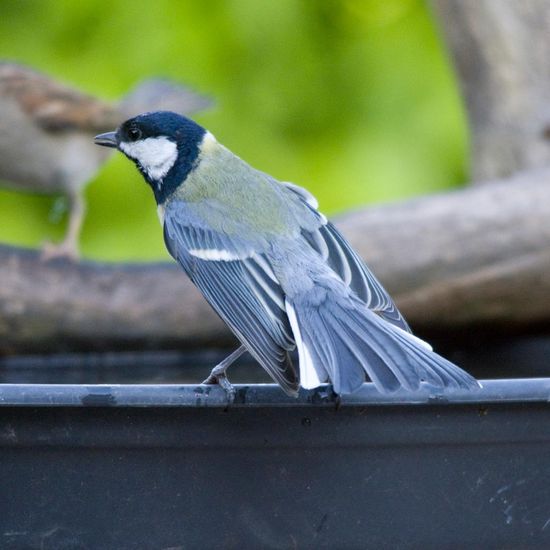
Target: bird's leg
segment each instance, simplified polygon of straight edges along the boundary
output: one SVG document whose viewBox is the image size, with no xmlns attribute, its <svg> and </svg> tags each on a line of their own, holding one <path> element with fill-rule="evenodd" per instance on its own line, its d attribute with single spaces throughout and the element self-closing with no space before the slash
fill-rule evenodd
<svg viewBox="0 0 550 550">
<path fill-rule="evenodd" d="M 205 384 L 219 384 L 227 393 L 229 401 L 233 402 L 235 395 L 235 390 L 227 378 L 226 369 L 248 350 L 242 345 L 213 368 L 210 374 L 202 383 Z"/>
<path fill-rule="evenodd" d="M 80 190 L 76 190 L 69 194 L 69 219 L 68 226 L 65 237 L 62 242 L 58 244 L 46 243 L 43 248 L 42 255 L 43 260 L 48 260 L 56 258 L 63 257 L 75 260 L 79 258 L 79 240 L 85 214 L 85 203 Z"/>
</svg>

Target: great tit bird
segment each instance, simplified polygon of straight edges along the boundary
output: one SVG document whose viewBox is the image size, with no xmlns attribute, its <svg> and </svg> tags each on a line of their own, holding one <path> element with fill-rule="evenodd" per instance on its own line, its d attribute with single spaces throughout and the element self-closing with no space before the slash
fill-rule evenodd
<svg viewBox="0 0 550 550">
<path fill-rule="evenodd" d="M 59 256 L 77 257 L 78 253 L 78 242 L 85 211 L 85 203 L 82 195 L 83 187 L 96 173 L 108 157 L 108 151 L 93 146 L 92 139 L 97 133 L 113 128 L 128 118 L 149 109 L 168 109 L 188 114 L 208 106 L 210 102 L 180 85 L 164 80 L 153 79 L 144 82 L 118 103 L 109 103 L 70 88 L 35 70 L 15 63 L 0 62 L 0 185 L 19 191 L 43 194 L 60 194 L 69 200 L 69 221 L 66 236 L 60 245 L 45 245 L 44 258 Z"/>
<path fill-rule="evenodd" d="M 329 381 L 338 395 L 352 393 L 362 385 L 367 374 L 380 392 L 391 392 L 403 388 L 414 391 L 424 382 L 440 388 L 476 389 L 479 385 L 472 376 L 434 352 L 428 344 L 413 335 L 403 317 L 386 291 L 346 240 L 318 209 L 317 201 L 308 191 L 294 184 L 278 181 L 269 175 L 253 168 L 218 142 L 212 134 L 188 118 L 169 112 L 151 112 L 127 120 L 116 131 L 95 136 L 96 144 L 118 149 L 134 162 L 154 193 L 168 250 L 243 345 L 213 370 L 206 382 L 225 381 L 226 367 L 246 350 L 256 359 L 288 395 L 296 395 L 299 387 L 312 388 Z M 298 350 L 299 374 L 294 367 L 289 353 Z"/>
</svg>

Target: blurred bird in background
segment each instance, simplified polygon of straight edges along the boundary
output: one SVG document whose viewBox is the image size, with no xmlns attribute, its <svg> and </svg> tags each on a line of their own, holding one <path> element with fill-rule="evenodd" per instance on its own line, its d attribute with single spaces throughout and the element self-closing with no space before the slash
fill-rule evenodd
<svg viewBox="0 0 550 550">
<path fill-rule="evenodd" d="M 144 111 L 157 110 L 169 110 L 184 114 L 191 114 L 211 105 L 211 101 L 178 84 L 163 79 L 151 79 L 140 84 L 119 102 L 111 103 L 86 94 L 60 83 L 46 75 L 25 66 L 8 62 L 0 62 L 0 185 L 18 191 L 51 195 L 60 195 L 68 201 L 68 224 L 65 237 L 60 244 L 45 243 L 43 251 L 44 260 L 59 257 L 77 258 L 79 254 L 79 238 L 86 210 L 83 189 L 109 156 L 110 150 L 94 146 L 92 136 L 117 126 L 124 120 Z"/>
</svg>

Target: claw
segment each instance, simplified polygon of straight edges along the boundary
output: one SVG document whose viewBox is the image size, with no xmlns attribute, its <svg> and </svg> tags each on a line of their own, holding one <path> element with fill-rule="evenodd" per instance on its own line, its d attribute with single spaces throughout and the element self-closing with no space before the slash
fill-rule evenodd
<svg viewBox="0 0 550 550">
<path fill-rule="evenodd" d="M 229 381 L 227 376 L 225 372 L 221 372 L 218 374 L 214 374 L 214 372 L 217 368 L 215 366 L 212 372 L 201 384 L 218 384 L 226 393 L 229 405 L 230 404 L 234 403 L 236 395 L 236 391 L 233 385 Z"/>
<path fill-rule="evenodd" d="M 74 261 L 78 260 L 80 255 L 79 256 L 78 246 L 72 242 L 64 241 L 58 244 L 47 242 L 43 244 L 40 259 L 45 262 L 56 259 L 62 258 Z"/>
<path fill-rule="evenodd" d="M 231 404 L 235 401 L 236 393 L 235 389 L 228 379 L 226 371 L 228 367 L 246 351 L 245 346 L 241 346 L 220 363 L 213 368 L 210 374 L 201 384 L 217 384 L 225 390 L 228 399 L 228 403 Z"/>
</svg>

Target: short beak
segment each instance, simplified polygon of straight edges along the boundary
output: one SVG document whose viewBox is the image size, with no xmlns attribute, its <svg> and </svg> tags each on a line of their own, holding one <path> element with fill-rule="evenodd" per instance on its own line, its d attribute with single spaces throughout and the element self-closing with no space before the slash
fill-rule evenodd
<svg viewBox="0 0 550 550">
<path fill-rule="evenodd" d="M 116 136 L 116 132 L 108 132 L 95 136 L 94 141 L 95 144 L 107 147 L 116 148 L 118 147 L 118 144 Z"/>
</svg>

